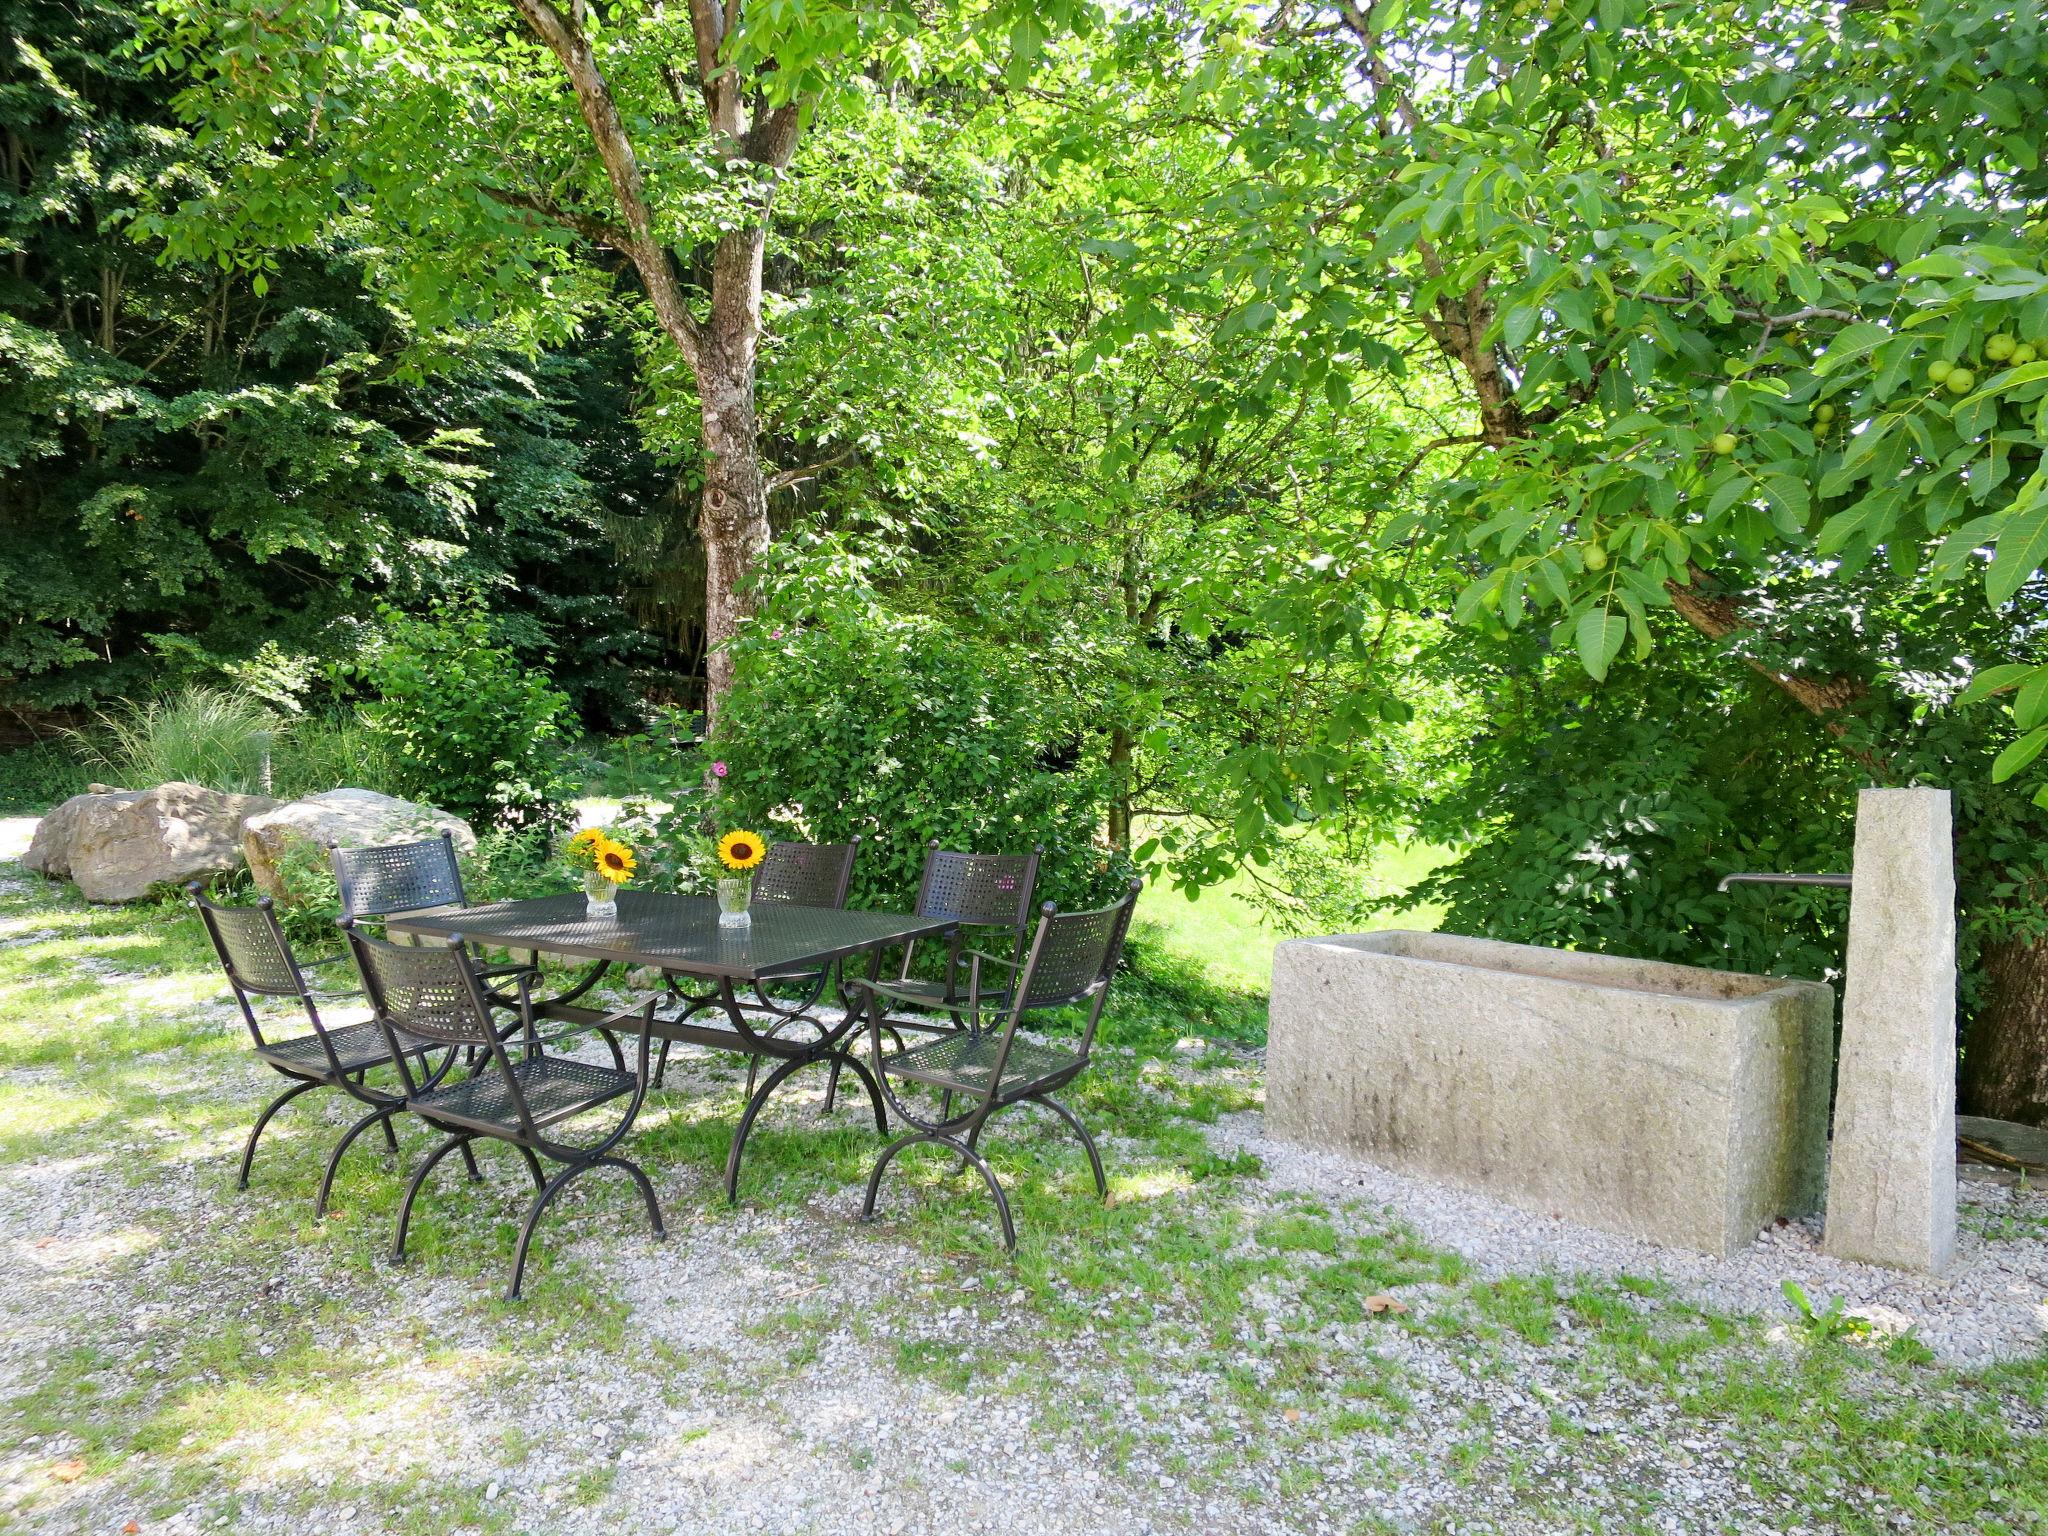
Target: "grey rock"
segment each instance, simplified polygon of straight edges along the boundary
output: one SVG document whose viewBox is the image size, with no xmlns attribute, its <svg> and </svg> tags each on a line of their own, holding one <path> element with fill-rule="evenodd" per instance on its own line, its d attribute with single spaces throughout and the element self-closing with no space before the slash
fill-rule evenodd
<svg viewBox="0 0 2048 1536">
<path fill-rule="evenodd" d="M 434 807 L 359 788 L 337 788 L 277 806 L 249 819 L 241 831 L 241 850 L 258 889 L 281 900 L 292 897 L 279 865 L 292 845 L 299 842 L 323 849 L 331 843 L 350 848 L 422 839 L 450 832 L 459 853 L 470 854 L 476 847 L 475 833 L 463 819 Z"/>
<path fill-rule="evenodd" d="M 90 902 L 119 903 L 140 899 L 157 886 L 232 872 L 241 865 L 241 832 L 247 819 L 280 804 L 266 797 L 225 793 L 177 781 L 141 791 L 111 790 L 71 797 L 41 819 L 23 863 L 53 878 L 70 879 Z"/>
<path fill-rule="evenodd" d="M 1267 1064 L 1269 1125 L 1277 1137 L 1366 1156 L 1395 1169 L 1456 1180 L 1539 1213 L 1722 1256 L 1747 1245 L 1769 1220 L 1815 1210 L 1821 1197 L 1833 991 L 1823 985 L 1440 934 L 1393 932 L 1283 942 L 1276 951 Z"/>
<path fill-rule="evenodd" d="M 1859 794 L 1837 1099 L 1824 1238 L 1825 1250 L 1836 1257 L 1937 1274 L 1946 1269 L 1955 1251 L 1956 916 L 1950 795 L 1935 789 L 1865 789 Z"/>
</svg>

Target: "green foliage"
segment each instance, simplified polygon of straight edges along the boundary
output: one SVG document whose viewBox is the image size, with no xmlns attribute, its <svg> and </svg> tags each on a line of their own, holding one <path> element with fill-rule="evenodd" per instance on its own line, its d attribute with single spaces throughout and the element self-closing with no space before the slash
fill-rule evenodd
<svg viewBox="0 0 2048 1536">
<path fill-rule="evenodd" d="M 283 723 L 260 702 L 237 692 L 202 686 L 188 686 L 158 699 L 123 705 L 100 716 L 100 731 L 73 737 L 88 760 L 104 769 L 107 777 L 120 787 L 145 788 L 176 781 L 234 793 L 267 793 L 269 760 Z"/>
<path fill-rule="evenodd" d="M 1800 1328 L 1817 1343 L 1866 1337 L 1872 1332 L 1872 1325 L 1867 1319 L 1847 1314 L 1842 1296 L 1831 1297 L 1825 1308 L 1817 1308 L 1797 1281 L 1788 1279 L 1782 1283 L 1782 1292 L 1794 1309 Z"/>
<path fill-rule="evenodd" d="M 768 835 L 827 842 L 861 836 L 854 902 L 905 908 L 915 894 L 929 838 L 948 848 L 1016 854 L 1044 844 L 1043 894 L 1067 906 L 1109 897 L 1127 867 L 1095 841 L 1108 788 L 1101 770 L 1065 757 L 1082 724 L 1070 704 L 1047 691 L 1003 652 L 929 620 L 903 618 L 849 598 L 791 629 L 760 620 L 738 646 L 739 673 L 710 752 L 727 766 L 711 809 L 720 826 L 743 825 Z"/>
<path fill-rule="evenodd" d="M 363 727 L 378 741 L 404 794 L 454 812 L 477 824 L 550 822 L 573 789 L 562 749 L 569 699 L 497 640 L 491 620 L 476 602 L 447 601 L 421 617 L 382 607 L 376 632 L 360 658 L 336 670 L 369 693 L 360 706 Z"/>
<path fill-rule="evenodd" d="M 41 813 L 74 794 L 83 793 L 93 775 L 72 745 L 66 740 L 50 740 L 0 751 L 0 814 Z"/>
<path fill-rule="evenodd" d="M 272 794 L 281 799 L 294 799 L 341 787 L 360 788 L 402 796 L 401 777 L 391 757 L 387 737 L 373 729 L 353 711 L 331 709 L 297 717 L 279 737 L 272 752 Z"/>
<path fill-rule="evenodd" d="M 627 718 L 626 680 L 651 650 L 617 614 L 608 525 L 629 527 L 662 486 L 631 436 L 631 350 L 600 326 L 549 358 L 522 358 L 515 333 L 464 322 L 445 333 L 416 327 L 376 290 L 358 227 L 305 250 L 269 253 L 259 274 L 181 260 L 137 218 L 159 199 L 203 198 L 231 168 L 224 149 L 174 122 L 171 82 L 144 74 L 127 53 L 138 6 L 24 0 L 8 7 L 0 49 L 0 246 L 10 252 L 0 305 L 0 700 L 19 713 L 79 712 L 108 697 L 137 698 L 185 681 L 264 683 L 237 670 L 261 648 L 286 669 L 350 651 L 355 626 L 379 597 L 413 607 L 445 591 L 491 588 L 513 643 L 530 662 L 549 654 L 594 723 Z"/>
</svg>

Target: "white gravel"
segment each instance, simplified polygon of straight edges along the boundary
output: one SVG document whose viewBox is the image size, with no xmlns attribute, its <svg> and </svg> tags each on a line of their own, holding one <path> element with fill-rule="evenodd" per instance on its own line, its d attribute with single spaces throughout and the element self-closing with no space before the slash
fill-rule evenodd
<svg viewBox="0 0 2048 1536">
<path fill-rule="evenodd" d="M 1956 1262 L 1942 1278 L 1917 1276 L 1826 1256 L 1819 1250 L 1820 1222 L 1816 1216 L 1766 1230 L 1747 1250 L 1724 1259 L 1666 1247 L 1530 1212 L 1480 1193 L 1406 1175 L 1342 1156 L 1264 1138 L 1259 1115 L 1228 1117 L 1211 1135 L 1218 1144 L 1258 1155 L 1268 1183 L 1334 1200 L 1364 1200 L 1382 1208 L 1434 1246 L 1459 1252 L 1485 1277 L 1542 1273 L 1612 1277 L 1624 1274 L 1665 1280 L 1685 1299 L 1716 1310 L 1778 1316 L 1792 1313 L 1783 1285 L 1795 1282 L 1818 1309 L 1837 1298 L 1883 1333 L 1909 1329 L 1943 1361 L 1971 1364 L 2029 1353 L 2048 1343 L 2048 1196 L 1971 1175 L 1960 1183 L 1961 1223 Z M 1986 1222 L 2016 1213 L 2028 1218 L 2034 1236 L 1985 1237 Z"/>
</svg>

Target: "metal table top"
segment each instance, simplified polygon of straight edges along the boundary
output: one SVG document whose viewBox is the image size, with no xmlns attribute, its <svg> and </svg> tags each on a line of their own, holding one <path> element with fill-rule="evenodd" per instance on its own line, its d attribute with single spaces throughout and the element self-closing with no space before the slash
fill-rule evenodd
<svg viewBox="0 0 2048 1536">
<path fill-rule="evenodd" d="M 643 891 L 620 891 L 616 917 L 604 921 L 585 917 L 585 897 L 578 893 L 389 917 L 385 925 L 390 932 L 462 939 L 491 946 L 658 968 L 668 972 L 744 981 L 815 969 L 838 959 L 896 943 L 946 933 L 954 924 L 948 919 L 894 913 L 817 908 L 781 902 L 754 904 L 748 928 L 721 928 L 714 898 Z"/>
</svg>

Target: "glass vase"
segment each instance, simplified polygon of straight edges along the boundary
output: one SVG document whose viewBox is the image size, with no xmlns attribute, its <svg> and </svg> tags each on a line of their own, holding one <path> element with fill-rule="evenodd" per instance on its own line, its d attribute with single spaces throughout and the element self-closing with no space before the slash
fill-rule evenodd
<svg viewBox="0 0 2048 1536">
<path fill-rule="evenodd" d="M 584 875 L 583 888 L 586 899 L 585 913 L 588 920 L 608 921 L 616 919 L 617 905 L 616 900 L 617 886 L 602 874 L 593 870 Z"/>
<path fill-rule="evenodd" d="M 751 893 L 751 877 L 742 875 L 716 880 L 716 892 L 719 909 L 719 927 L 731 929 L 749 927 L 751 923 L 749 908 Z"/>
</svg>

